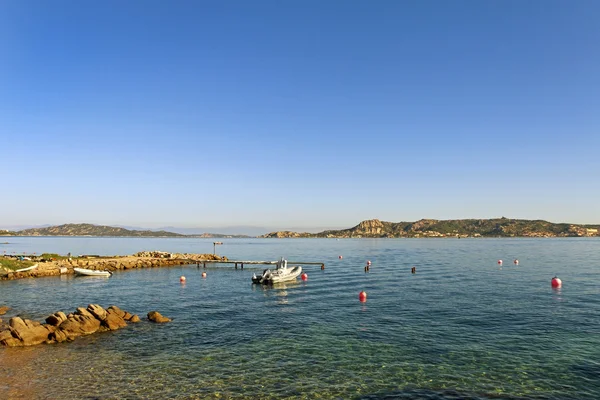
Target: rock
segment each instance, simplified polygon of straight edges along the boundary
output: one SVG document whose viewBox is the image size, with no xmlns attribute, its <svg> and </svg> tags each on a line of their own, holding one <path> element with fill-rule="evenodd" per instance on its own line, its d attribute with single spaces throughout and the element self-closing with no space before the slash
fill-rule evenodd
<svg viewBox="0 0 600 400">
<path fill-rule="evenodd" d="M 24 321 L 19 317 L 14 317 L 9 320 L 9 326 L 13 329 L 17 329 L 21 328 L 26 327 L 26 325 Z"/>
<path fill-rule="evenodd" d="M 58 329 L 63 331 L 69 336 L 75 336 L 86 335 L 91 334 L 97 331 L 100 327 L 101 321 L 97 319 L 92 315 L 84 309 L 81 309 L 85 311 L 89 315 L 78 314 L 72 315 L 68 317 L 66 321 L 62 322 L 58 327 Z"/>
<path fill-rule="evenodd" d="M 107 316 L 107 311 L 103 309 L 100 305 L 94 304 L 89 304 L 87 308 L 87 312 L 88 311 L 95 317 L 101 321 L 103 321 Z"/>
<path fill-rule="evenodd" d="M 138 315 L 133 315 L 129 321 L 133 323 L 136 323 L 140 322 L 140 319 Z"/>
<path fill-rule="evenodd" d="M 78 307 L 75 312 L 75 315 L 79 315 L 91 318 L 96 318 L 94 315 L 85 308 L 81 307 Z"/>
<path fill-rule="evenodd" d="M 127 321 L 128 321 L 132 318 L 132 314 L 129 314 L 131 313 L 125 311 L 125 315 L 124 313 L 123 318 L 124 319 Z"/>
<path fill-rule="evenodd" d="M 119 311 L 122 311 L 116 307 L 109 307 L 107 311 L 106 318 L 102 322 L 102 326 L 110 330 L 116 330 L 123 327 L 126 327 L 127 325 L 124 319 L 119 314 L 115 309 L 115 308 Z"/>
<path fill-rule="evenodd" d="M 152 311 L 147 314 L 148 319 L 153 322 L 158 323 L 164 323 L 169 322 L 172 320 L 168 318 L 163 316 L 158 312 L 156 311 Z"/>
<path fill-rule="evenodd" d="M 119 317 L 123 318 L 125 314 L 125 311 L 122 310 L 118 307 L 113 305 L 109 307 L 108 307 L 107 311 L 116 313 Z"/>
<path fill-rule="evenodd" d="M 55 328 L 49 325 L 42 325 L 38 322 L 29 320 L 23 320 L 18 317 L 14 317 L 8 322 L 11 327 L 11 332 L 12 338 L 7 338 L 1 341 L 3 344 L 11 347 L 20 346 L 30 346 L 40 344 L 48 340 L 49 334 L 53 332 Z"/>
<path fill-rule="evenodd" d="M 45 319 L 46 323 L 50 325 L 57 326 L 67 319 L 67 316 L 61 311 L 59 311 L 49 316 Z"/>
<path fill-rule="evenodd" d="M 61 343 L 67 341 L 72 341 L 75 339 L 75 335 L 71 335 L 64 331 L 60 330 L 56 330 L 56 331 L 50 334 L 48 338 L 48 343 Z"/>
<path fill-rule="evenodd" d="M 0 331 L 0 342 L 2 342 L 2 341 L 13 337 L 11 331 L 7 329 L 7 330 Z"/>
<path fill-rule="evenodd" d="M 10 307 L 6 306 L 0 306 L 0 315 L 2 315 L 6 314 L 7 311 L 10 310 Z"/>
</svg>

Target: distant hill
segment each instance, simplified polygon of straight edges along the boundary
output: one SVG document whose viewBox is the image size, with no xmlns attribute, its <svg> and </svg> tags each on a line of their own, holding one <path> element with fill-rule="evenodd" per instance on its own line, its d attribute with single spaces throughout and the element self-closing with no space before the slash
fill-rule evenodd
<svg viewBox="0 0 600 400">
<path fill-rule="evenodd" d="M 83 223 L 81 224 L 65 224 L 57 226 L 53 226 L 33 228 L 16 231 L 0 230 L 0 236 L 84 236 L 107 237 L 188 237 L 211 238 L 247 238 L 251 236 L 243 235 L 231 235 L 219 233 L 205 233 L 189 235 L 161 230 L 144 230 L 128 229 L 121 227 L 116 227 Z"/>
<path fill-rule="evenodd" d="M 266 238 L 402 238 L 425 237 L 567 237 L 577 237 L 600 236 L 600 225 L 582 225 L 563 223 L 553 223 L 541 220 L 531 220 L 502 218 L 491 219 L 438 220 L 430 219 L 424 219 L 414 222 L 388 222 L 375 219 L 363 221 L 351 228 L 338 230 L 327 230 L 317 233 L 286 231 L 273 232 L 257 237 Z M 205 238 L 247 238 L 252 236 L 217 233 L 185 234 L 166 231 L 138 230 L 82 223 L 26 229 L 17 231 L 0 230 L 0 236 L 70 236 L 139 237 L 182 237 Z"/>
<path fill-rule="evenodd" d="M 414 222 L 387 222 L 376 219 L 363 221 L 352 228 L 339 230 L 328 230 L 318 233 L 303 233 L 288 231 L 271 232 L 260 237 L 269 238 L 362 238 L 369 237 L 374 238 L 448 237 L 563 237 L 599 236 L 600 225 L 580 225 L 564 223 L 553 223 L 541 220 L 530 220 L 510 219 L 504 217 L 493 219 L 436 220 L 432 219 L 424 219 Z"/>
<path fill-rule="evenodd" d="M 15 233 L 20 236 L 100 236 L 123 237 L 185 237 L 185 235 L 164 231 L 136 230 L 129 230 L 124 228 L 82 223 L 83 224 L 67 224 L 42 228 L 35 228 L 18 231 Z"/>
</svg>

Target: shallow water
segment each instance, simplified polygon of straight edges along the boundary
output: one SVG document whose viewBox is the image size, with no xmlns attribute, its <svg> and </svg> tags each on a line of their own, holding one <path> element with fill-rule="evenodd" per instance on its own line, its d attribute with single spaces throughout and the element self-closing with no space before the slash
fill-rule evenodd
<svg viewBox="0 0 600 400">
<path fill-rule="evenodd" d="M 0 398 L 95 398 L 109 399 L 132 398 L 324 398 L 537 399 L 600 399 L 600 239 L 368 239 L 352 240 L 312 239 L 226 239 L 216 250 L 232 259 L 279 259 L 325 262 L 326 270 L 308 265 L 309 281 L 270 287 L 252 285 L 249 278 L 264 267 L 239 269 L 228 266 L 207 267 L 207 279 L 201 279 L 201 269 L 191 266 L 118 272 L 109 279 L 60 277 L 0 282 L 0 303 L 13 307 L 12 313 L 40 320 L 56 310 L 70 311 L 88 303 L 114 304 L 142 316 L 154 308 L 174 320 L 166 325 L 154 325 L 145 322 L 114 332 L 79 338 L 73 343 L 22 349 L 0 349 L 0 375 L 10 377 L 0 383 Z M 212 252 L 212 240 L 184 239 L 8 238 L 7 252 L 46 252 L 98 254 L 124 254 L 150 249 L 184 252 Z M 551 290 L 550 279 L 557 273 L 563 281 L 563 289 Z M 369 301 L 360 304 L 357 293 L 366 290 Z M 365 260 L 372 260 L 370 273 L 364 273 Z M 178 283 L 181 275 L 188 277 L 185 286 Z M 511 261 L 517 257 L 521 264 L 515 267 Z M 495 260 L 505 259 L 501 268 Z"/>
</svg>

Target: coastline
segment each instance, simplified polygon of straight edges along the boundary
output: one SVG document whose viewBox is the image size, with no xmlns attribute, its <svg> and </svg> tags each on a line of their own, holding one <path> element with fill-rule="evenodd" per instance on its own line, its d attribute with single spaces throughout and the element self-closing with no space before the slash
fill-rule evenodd
<svg viewBox="0 0 600 400">
<path fill-rule="evenodd" d="M 19 272 L 0 269 L 0 281 L 20 279 L 68 275 L 74 274 L 74 268 L 82 268 L 113 272 L 119 270 L 125 270 L 139 268 L 146 268 L 169 267 L 179 265 L 184 265 L 203 261 L 218 260 L 227 260 L 227 257 L 211 254 L 175 253 L 153 252 L 142 252 L 131 255 L 106 257 L 76 257 L 47 261 L 36 261 L 38 268 L 28 271 Z"/>
</svg>

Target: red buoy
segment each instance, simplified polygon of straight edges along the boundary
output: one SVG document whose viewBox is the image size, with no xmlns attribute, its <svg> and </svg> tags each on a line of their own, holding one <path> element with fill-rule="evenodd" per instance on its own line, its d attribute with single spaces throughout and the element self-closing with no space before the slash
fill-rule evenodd
<svg viewBox="0 0 600 400">
<path fill-rule="evenodd" d="M 503 263 L 503 262 L 501 259 L 497 261 L 498 266 L 499 265 L 502 265 Z"/>
<path fill-rule="evenodd" d="M 202 278 L 206 278 L 207 275 L 206 272 L 202 272 L 202 276 L 201 274 Z"/>
<path fill-rule="evenodd" d="M 308 277 L 309 276 L 305 273 L 302 273 L 301 277 L 302 281 L 307 281 Z"/>
<path fill-rule="evenodd" d="M 371 260 L 367 261 L 367 265 L 371 265 L 371 261 L 369 261 Z"/>
<path fill-rule="evenodd" d="M 367 293 L 365 291 L 361 291 L 359 294 L 359 301 L 362 302 L 366 302 L 367 298 Z"/>
<path fill-rule="evenodd" d="M 556 277 L 552 278 L 551 283 L 552 288 L 561 288 L 562 284 L 562 280 L 555 276 Z"/>
<path fill-rule="evenodd" d="M 343 258 L 341 254 L 339 257 L 339 259 L 342 259 Z"/>
<path fill-rule="evenodd" d="M 516 265 L 519 265 L 519 261 L 520 260 L 516 259 L 512 262 Z"/>
<path fill-rule="evenodd" d="M 186 278 L 185 276 L 181 276 L 179 280 L 180 280 L 180 283 L 184 283 L 186 282 Z"/>
</svg>

